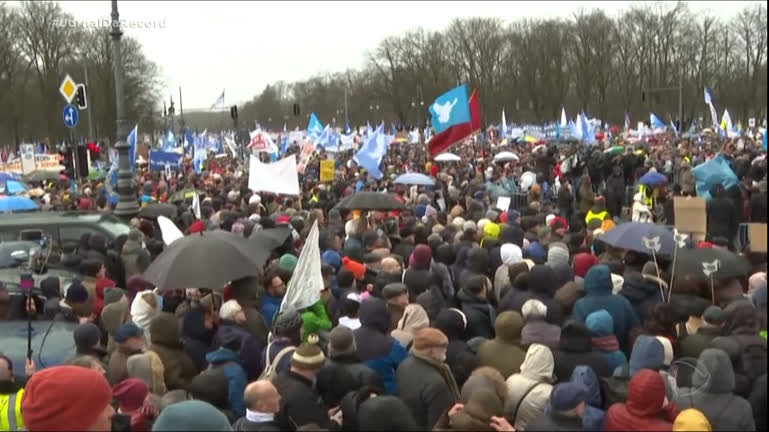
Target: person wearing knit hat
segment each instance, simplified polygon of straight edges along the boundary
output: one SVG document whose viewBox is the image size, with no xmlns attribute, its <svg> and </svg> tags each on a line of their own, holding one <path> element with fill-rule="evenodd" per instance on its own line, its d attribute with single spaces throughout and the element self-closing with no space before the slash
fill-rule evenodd
<svg viewBox="0 0 769 432">
<path fill-rule="evenodd" d="M 188 400 L 182 402 L 176 403 L 166 407 L 155 421 L 152 427 L 152 431 L 177 431 L 181 430 L 190 431 L 207 431 L 216 432 L 233 431 L 229 421 L 225 415 L 214 406 L 206 402 L 198 400 Z"/>
<path fill-rule="evenodd" d="M 412 414 L 420 429 L 429 430 L 436 424 L 441 416 L 459 401 L 459 389 L 448 365 L 445 364 L 448 344 L 448 337 L 438 329 L 427 327 L 414 332 L 411 354 L 401 363 L 396 372 L 398 387 L 398 394 L 410 409 Z M 438 394 L 442 397 L 430 396 Z"/>
<path fill-rule="evenodd" d="M 553 242 L 548 247 L 547 256 L 547 260 L 546 264 L 551 267 L 554 267 L 559 264 L 569 264 L 569 255 L 568 246 L 563 243 L 559 242 Z"/>
<path fill-rule="evenodd" d="M 74 330 L 73 335 L 77 355 L 89 355 L 101 360 L 107 353 L 101 345 L 101 331 L 98 326 L 92 323 L 85 323 L 80 325 Z"/>
<path fill-rule="evenodd" d="M 598 258 L 591 254 L 587 253 L 580 253 L 575 256 L 572 264 L 575 276 L 581 279 L 585 277 L 587 273 L 591 268 L 599 263 Z"/>
<path fill-rule="evenodd" d="M 112 391 L 104 376 L 98 371 L 76 366 L 54 366 L 34 373 L 27 383 L 21 405 L 22 417 L 26 430 L 33 432 L 38 431 L 66 430 L 77 431 L 111 431 L 111 420 L 116 412 L 111 405 Z"/>
<path fill-rule="evenodd" d="M 117 349 L 110 356 L 107 368 L 107 377 L 109 382 L 113 384 L 117 383 L 128 377 L 127 365 L 127 361 L 130 356 L 141 353 L 145 345 L 143 329 L 132 323 L 126 323 L 117 328 L 114 334 L 113 339 L 117 345 Z"/>
<path fill-rule="evenodd" d="M 526 430 L 533 431 L 560 430 L 583 430 L 583 422 L 581 418 L 587 402 L 588 394 L 588 390 L 586 386 L 578 382 L 565 382 L 555 386 L 551 393 L 549 402 L 545 412 L 539 415 L 535 420 L 528 424 Z"/>
<path fill-rule="evenodd" d="M 356 348 L 352 331 L 348 328 L 340 325 L 334 328 L 328 335 L 328 353 L 329 361 L 340 357 L 351 356 L 355 356 Z"/>
<path fill-rule="evenodd" d="M 307 341 L 299 345 L 291 356 L 290 370 L 278 374 L 273 383 L 281 397 L 280 406 L 281 408 L 275 419 L 279 426 L 280 430 L 293 430 L 313 422 L 322 428 L 328 427 L 329 422 L 328 410 L 320 403 L 320 397 L 314 385 L 318 372 L 324 365 L 325 357 L 321 349 L 318 345 L 318 335 L 311 334 Z"/>
<path fill-rule="evenodd" d="M 355 276 L 355 280 L 363 280 L 366 272 L 366 268 L 365 265 L 358 262 L 347 257 L 343 257 L 342 260 L 342 265 L 344 269 L 350 272 Z"/>
<path fill-rule="evenodd" d="M 125 294 L 121 288 L 115 287 L 109 287 L 104 290 L 104 307 L 105 307 L 113 303 L 119 302 L 123 298 Z"/>
<path fill-rule="evenodd" d="M 130 417 L 131 430 L 136 431 L 144 431 L 149 430 L 149 426 L 151 422 L 155 418 L 157 414 L 148 399 L 149 394 L 149 389 L 146 383 L 140 379 L 134 378 L 127 378 L 112 388 L 113 397 L 119 404 L 118 413 Z"/>
<path fill-rule="evenodd" d="M 297 263 L 298 259 L 295 255 L 289 254 L 284 254 L 279 260 L 278 268 L 282 270 L 289 273 L 293 273 Z"/>
<path fill-rule="evenodd" d="M 187 232 L 188 235 L 193 234 L 201 233 L 206 230 L 206 226 L 204 222 L 200 220 L 196 220 L 188 227 Z"/>
</svg>

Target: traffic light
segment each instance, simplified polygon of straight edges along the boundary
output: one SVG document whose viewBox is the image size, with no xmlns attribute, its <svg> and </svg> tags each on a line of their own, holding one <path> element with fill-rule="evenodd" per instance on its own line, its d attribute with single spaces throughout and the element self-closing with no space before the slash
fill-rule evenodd
<svg viewBox="0 0 769 432">
<path fill-rule="evenodd" d="M 236 105 L 232 105 L 230 110 L 231 116 L 231 117 L 233 120 L 237 120 L 238 114 L 238 110 Z"/>
<path fill-rule="evenodd" d="M 76 104 L 78 109 L 82 110 L 87 108 L 87 104 L 86 89 L 85 84 L 78 84 L 76 92 Z"/>
<path fill-rule="evenodd" d="M 300 108 L 298 103 L 294 103 L 293 106 L 293 112 L 294 116 L 299 116 L 300 114 Z"/>
</svg>

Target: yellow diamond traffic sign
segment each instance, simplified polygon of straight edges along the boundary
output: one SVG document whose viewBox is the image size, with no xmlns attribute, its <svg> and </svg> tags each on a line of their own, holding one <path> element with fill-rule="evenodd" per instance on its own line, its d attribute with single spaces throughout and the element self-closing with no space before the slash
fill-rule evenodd
<svg viewBox="0 0 769 432">
<path fill-rule="evenodd" d="M 61 94 L 68 103 L 72 103 L 71 102 L 75 95 L 77 90 L 77 85 L 73 79 L 67 74 L 59 88 L 60 95 Z"/>
</svg>

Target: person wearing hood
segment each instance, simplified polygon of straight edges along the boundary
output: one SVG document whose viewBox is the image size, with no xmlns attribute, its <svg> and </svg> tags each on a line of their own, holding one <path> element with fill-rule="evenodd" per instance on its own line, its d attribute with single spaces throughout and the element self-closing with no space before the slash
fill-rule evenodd
<svg viewBox="0 0 769 432">
<path fill-rule="evenodd" d="M 466 336 L 467 318 L 460 310 L 453 308 L 442 310 L 432 325 L 447 336 L 448 340 L 448 345 L 446 359 L 446 363 L 449 367 L 460 389 L 473 371 L 479 365 L 475 355 L 466 342 Z"/>
<path fill-rule="evenodd" d="M 431 285 L 437 282 L 430 269 L 432 261 L 432 251 L 428 245 L 422 244 L 418 244 L 413 250 L 408 267 L 403 274 L 403 283 L 407 286 L 409 294 L 409 298 L 413 299 L 417 299 L 420 294 L 430 289 Z"/>
<path fill-rule="evenodd" d="M 741 360 L 735 368 L 735 373 L 740 376 L 735 393 L 746 398 L 750 392 L 750 387 L 744 388 L 739 381 L 744 377 L 747 383 L 753 383 L 762 375 L 767 374 L 767 341 L 760 334 L 760 325 L 756 310 L 752 302 L 746 299 L 734 301 L 724 308 L 724 317 L 723 334 L 738 345 L 737 350 L 738 355 Z"/>
<path fill-rule="evenodd" d="M 511 243 L 506 243 L 501 246 L 500 251 L 501 260 L 500 264 L 495 267 L 496 269 L 494 276 L 494 295 L 498 303 L 502 300 L 508 291 L 512 282 L 517 274 L 524 269 L 528 272 L 528 267 L 523 262 L 523 255 L 520 247 Z M 514 266 L 516 271 L 513 271 Z"/>
<path fill-rule="evenodd" d="M 473 392 L 468 401 L 463 405 L 457 404 L 444 416 L 443 416 L 434 430 L 473 431 L 492 431 L 497 430 L 494 426 L 494 419 L 503 417 L 504 407 L 502 399 L 491 389 L 479 389 Z"/>
<path fill-rule="evenodd" d="M 521 335 L 521 347 L 526 348 L 535 343 L 544 345 L 552 350 L 558 347 L 561 334 L 561 328 L 557 325 L 546 322 L 547 308 L 540 300 L 532 299 L 526 302 L 522 307 L 522 315 L 524 319 L 524 325 Z"/>
<path fill-rule="evenodd" d="M 605 416 L 601 391 L 601 384 L 599 378 L 591 368 L 587 366 L 582 365 L 575 368 L 570 378 L 570 382 L 578 383 L 582 385 L 587 389 L 586 404 L 581 417 L 582 419 L 583 430 L 590 431 L 602 431 L 604 426 Z"/>
<path fill-rule="evenodd" d="M 391 336 L 403 345 L 407 350 L 411 345 L 414 334 L 419 330 L 429 326 L 430 321 L 425 310 L 418 304 L 408 304 L 405 308 L 403 314 L 397 324 L 395 329 L 390 332 Z"/>
<path fill-rule="evenodd" d="M 191 307 L 185 314 L 182 323 L 182 341 L 184 345 L 184 351 L 192 360 L 195 365 L 197 370 L 201 371 L 207 368 L 206 354 L 214 350 L 213 343 L 215 333 L 214 324 L 214 313 L 202 305 Z"/>
<path fill-rule="evenodd" d="M 163 364 L 164 372 L 164 380 L 168 390 L 185 389 L 197 372 L 194 363 L 184 351 L 181 341 L 178 321 L 174 315 L 169 313 L 160 313 L 149 323 L 150 342 L 151 340 L 150 350 L 157 354 Z"/>
<path fill-rule="evenodd" d="M 630 381 L 628 387 L 627 399 L 625 403 L 615 403 L 607 410 L 604 427 L 604 431 L 672 431 L 672 425 L 678 414 L 678 410 L 673 402 L 668 401 L 666 397 L 665 385 L 659 373 L 653 370 L 644 369 L 636 373 Z"/>
<path fill-rule="evenodd" d="M 735 377 L 730 358 L 723 350 L 712 348 L 708 348 L 701 353 L 697 362 L 697 373 L 692 374 L 692 388 L 680 388 L 674 401 L 679 408 L 695 408 L 704 414 L 713 430 L 751 431 L 755 429 L 754 417 L 751 405 L 743 398 L 734 394 L 735 384 Z"/>
<path fill-rule="evenodd" d="M 627 365 L 627 359 L 623 351 L 621 351 L 618 340 L 614 334 L 614 329 L 613 320 L 611 316 L 607 311 L 602 309 L 594 312 L 588 315 L 585 321 L 586 326 L 591 334 L 591 346 L 594 351 L 605 358 L 608 363 L 609 376 L 618 368 Z"/>
<path fill-rule="evenodd" d="M 236 419 L 246 414 L 246 408 L 243 395 L 248 381 L 246 373 L 243 367 L 241 357 L 236 353 L 241 352 L 241 344 L 243 340 L 241 336 L 235 332 L 225 332 L 220 338 L 220 347 L 216 350 L 206 354 L 206 361 L 209 365 L 209 369 L 217 370 L 221 370 L 227 380 L 228 386 L 228 390 L 227 405 L 229 410 Z"/>
<path fill-rule="evenodd" d="M 124 269 L 124 276 L 126 280 L 132 276 L 137 274 L 141 274 L 146 270 L 150 263 L 150 255 L 142 245 L 144 238 L 143 232 L 132 228 L 128 235 L 128 237 L 121 250 L 120 258 Z"/>
<path fill-rule="evenodd" d="M 583 424 L 583 415 L 587 405 L 586 400 L 588 395 L 588 391 L 583 384 L 573 382 L 565 382 L 555 386 L 551 394 L 546 410 L 530 423 L 527 426 L 526 431 L 578 431 L 585 430 Z"/>
<path fill-rule="evenodd" d="M 632 213 L 631 219 L 633 222 L 646 223 L 654 223 L 653 215 L 650 209 L 644 202 L 644 196 L 640 193 L 636 193 L 633 198 Z"/>
<path fill-rule="evenodd" d="M 274 373 L 279 373 L 289 368 L 291 356 L 296 347 L 301 343 L 301 328 L 303 324 L 301 317 L 297 311 L 292 307 L 287 307 L 276 316 L 273 324 L 272 339 L 260 354 L 260 374 L 270 368 L 274 369 Z"/>
<path fill-rule="evenodd" d="M 80 325 L 73 331 L 73 336 L 76 349 L 76 356 L 91 356 L 97 359 L 101 362 L 105 362 L 107 353 L 105 349 L 101 345 L 101 331 L 99 327 L 92 323 L 85 323 Z"/>
<path fill-rule="evenodd" d="M 628 387 L 630 379 L 643 369 L 648 369 L 658 372 L 664 368 L 665 358 L 665 350 L 663 344 L 655 337 L 644 335 L 640 335 L 636 339 L 632 349 L 630 359 L 627 365 L 615 370 L 612 377 L 605 380 L 603 389 L 604 401 L 604 406 L 607 408 L 614 403 L 621 402 L 627 400 L 628 392 Z"/>
<path fill-rule="evenodd" d="M 585 277 L 584 284 L 585 296 L 577 301 L 573 309 L 574 318 L 583 322 L 590 313 L 603 309 L 607 311 L 612 317 L 614 325 L 614 333 L 622 347 L 626 344 L 630 330 L 640 326 L 639 321 L 629 301 L 624 296 L 612 294 L 613 287 L 608 266 L 604 265 L 598 265 L 590 269 Z"/>
<path fill-rule="evenodd" d="M 159 303 L 159 298 L 152 290 L 146 290 L 137 293 L 131 304 L 130 311 L 130 315 L 133 323 L 140 327 L 144 332 L 145 339 L 149 345 L 151 341 L 151 332 L 150 325 L 152 320 L 160 313 L 162 308 Z"/>
<path fill-rule="evenodd" d="M 706 417 L 699 411 L 692 408 L 682 410 L 676 418 L 671 429 L 675 432 L 678 431 L 682 432 L 695 431 L 704 431 L 708 432 L 712 430 L 711 426 Z"/>
<path fill-rule="evenodd" d="M 553 351 L 554 362 L 555 366 L 554 373 L 559 382 L 565 382 L 571 377 L 575 368 L 580 365 L 585 365 L 591 368 L 594 373 L 601 377 L 607 377 L 611 375 L 613 369 L 610 369 L 608 359 L 600 353 L 592 350 L 591 335 L 590 331 L 585 324 L 580 322 L 572 320 L 565 323 L 562 330 L 558 349 Z"/>
<path fill-rule="evenodd" d="M 411 354 L 399 366 L 397 370 L 398 394 L 410 409 L 413 417 L 420 428 L 424 430 L 432 429 L 437 423 L 442 414 L 454 405 L 459 399 L 459 389 L 449 367 L 445 363 L 448 344 L 448 338 L 439 330 L 432 328 L 424 328 L 415 333 Z"/>
<path fill-rule="evenodd" d="M 552 352 L 545 345 L 535 344 L 529 347 L 519 373 L 510 376 L 506 381 L 508 392 L 505 407 L 505 417 L 514 421 L 513 427 L 517 430 L 526 430 L 528 424 L 545 412 L 552 390 L 554 362 Z"/>
<path fill-rule="evenodd" d="M 505 296 L 499 306 L 500 311 L 512 310 L 520 313 L 522 309 L 523 304 L 532 299 L 540 300 L 547 308 L 547 315 L 546 320 L 550 323 L 560 325 L 562 318 L 562 313 L 560 307 L 553 299 L 553 295 L 558 287 L 555 287 L 553 271 L 549 266 L 543 265 L 534 265 L 528 272 L 528 290 L 511 289 Z"/>
<path fill-rule="evenodd" d="M 43 295 L 46 299 L 43 308 L 43 317 L 48 320 L 52 320 L 60 310 L 59 302 L 62 300 L 61 285 L 59 278 L 54 276 L 50 276 L 40 281 L 40 287 Z"/>
<path fill-rule="evenodd" d="M 503 377 L 509 377 L 514 374 L 519 372 L 521 365 L 525 359 L 526 353 L 521 347 L 521 333 L 523 326 L 523 317 L 517 312 L 507 311 L 499 314 L 496 319 L 495 324 L 495 338 L 484 342 L 480 345 L 477 355 L 479 366 L 489 366 L 499 371 Z"/>
<path fill-rule="evenodd" d="M 382 395 L 374 395 L 365 399 L 360 399 L 359 405 L 354 420 L 349 422 L 353 424 L 349 430 L 357 430 L 367 432 L 381 431 L 384 430 L 395 432 L 417 431 L 421 429 L 414 419 L 408 406 L 398 397 Z M 344 421 L 345 430 L 348 430 L 348 421 Z M 345 414 L 344 418 L 348 418 Z"/>
<path fill-rule="evenodd" d="M 376 298 L 371 298 L 361 303 L 360 312 L 361 327 L 353 332 L 358 355 L 363 364 L 376 372 L 382 379 L 386 391 L 390 394 L 397 394 L 398 388 L 395 375 L 395 371 L 401 363 L 407 356 L 407 352 L 401 344 L 389 335 L 390 330 L 389 325 L 390 316 L 385 302 Z"/>
<path fill-rule="evenodd" d="M 494 323 L 496 319 L 496 312 L 494 308 L 488 300 L 489 290 L 488 280 L 485 276 L 479 275 L 473 275 L 465 280 L 464 286 L 457 295 L 457 299 L 460 303 L 460 307 L 467 319 L 467 335 L 468 339 L 475 337 L 482 337 L 486 339 L 490 339 L 494 337 Z"/>
</svg>

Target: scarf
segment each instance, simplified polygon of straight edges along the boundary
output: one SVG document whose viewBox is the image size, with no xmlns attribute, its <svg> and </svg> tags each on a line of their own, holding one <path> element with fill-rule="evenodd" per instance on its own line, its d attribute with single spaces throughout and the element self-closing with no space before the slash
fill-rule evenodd
<svg viewBox="0 0 769 432">
<path fill-rule="evenodd" d="M 417 350 L 412 348 L 411 353 L 413 356 L 424 361 L 436 369 L 440 374 L 448 388 L 452 398 L 452 402 L 451 406 L 460 399 L 460 394 L 458 386 L 448 365 L 442 362 L 437 361 Z"/>
<path fill-rule="evenodd" d="M 591 338 L 592 347 L 600 351 L 607 352 L 613 352 L 619 350 L 619 344 L 616 335 L 607 335 L 609 336 L 595 337 Z"/>
<path fill-rule="evenodd" d="M 247 409 L 246 410 L 246 419 L 251 422 L 256 423 L 266 423 L 274 421 L 274 413 L 264 413 Z"/>
</svg>

